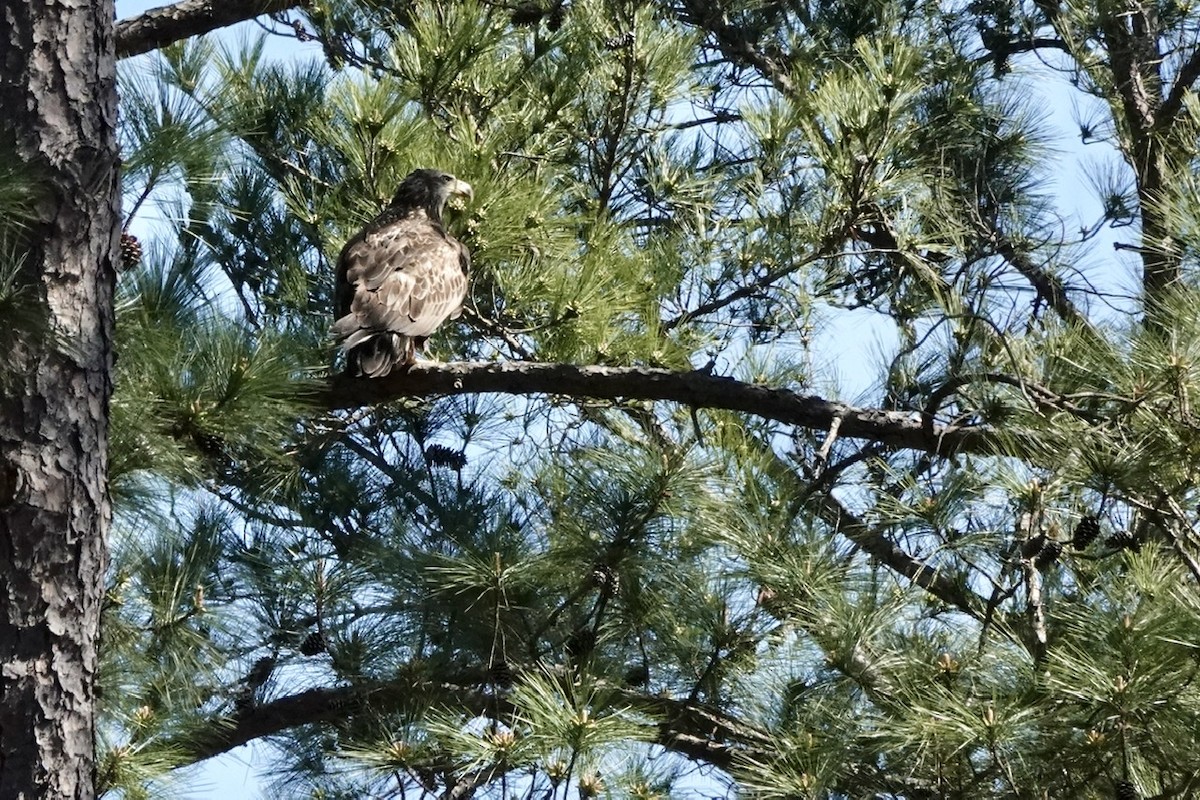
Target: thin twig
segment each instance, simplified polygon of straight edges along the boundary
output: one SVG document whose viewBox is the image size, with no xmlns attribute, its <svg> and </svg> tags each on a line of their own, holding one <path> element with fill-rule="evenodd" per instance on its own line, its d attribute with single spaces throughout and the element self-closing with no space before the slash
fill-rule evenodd
<svg viewBox="0 0 1200 800">
<path fill-rule="evenodd" d="M 827 462 L 832 447 L 837 438 L 839 430 L 842 424 L 843 416 L 839 414 L 834 416 L 831 422 L 824 440 L 814 459 L 816 463 L 815 473 L 818 478 L 821 475 Z"/>
</svg>

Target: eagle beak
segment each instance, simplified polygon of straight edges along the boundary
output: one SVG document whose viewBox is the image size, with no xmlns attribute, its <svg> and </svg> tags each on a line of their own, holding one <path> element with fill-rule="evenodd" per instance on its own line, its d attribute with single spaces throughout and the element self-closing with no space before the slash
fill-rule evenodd
<svg viewBox="0 0 1200 800">
<path fill-rule="evenodd" d="M 470 200 L 473 199 L 473 189 L 470 184 L 456 178 L 450 189 L 449 195 L 453 196 L 456 195 L 463 196 Z"/>
</svg>

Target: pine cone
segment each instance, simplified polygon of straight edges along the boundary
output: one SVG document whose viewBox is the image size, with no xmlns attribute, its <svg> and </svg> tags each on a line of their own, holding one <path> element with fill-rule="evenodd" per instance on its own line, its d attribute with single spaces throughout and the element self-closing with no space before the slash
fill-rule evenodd
<svg viewBox="0 0 1200 800">
<path fill-rule="evenodd" d="M 626 31 L 623 35 L 606 38 L 604 45 L 605 50 L 614 51 L 630 47 L 635 43 L 635 34 L 631 31 Z"/>
<path fill-rule="evenodd" d="M 305 656 L 314 656 L 327 651 L 327 643 L 323 634 L 318 630 L 311 633 L 304 639 L 298 650 Z"/>
<path fill-rule="evenodd" d="M 562 26 L 564 20 L 565 10 L 564 6 L 565 0 L 558 0 L 555 4 L 549 11 L 547 15 L 546 22 L 547 30 L 553 33 L 558 31 Z"/>
<path fill-rule="evenodd" d="M 1046 544 L 1048 538 L 1043 534 L 1039 534 L 1026 540 L 1022 543 L 1021 554 L 1024 559 L 1033 559 L 1042 551 Z"/>
<path fill-rule="evenodd" d="M 426 460 L 432 466 L 441 466 L 460 471 L 466 464 L 466 458 L 464 453 L 439 444 L 432 444 L 426 448 L 425 453 Z"/>
<path fill-rule="evenodd" d="M 1098 518 L 1093 515 L 1085 515 L 1079 522 L 1074 531 L 1072 542 L 1073 549 L 1077 551 L 1081 551 L 1087 548 L 1100 534 L 1100 526 Z"/>
<path fill-rule="evenodd" d="M 618 573 L 609 566 L 604 564 L 599 564 L 594 566 L 590 577 L 592 584 L 598 588 L 604 593 L 610 596 L 618 591 L 620 587 L 620 581 Z"/>
<path fill-rule="evenodd" d="M 639 687 L 644 686 L 649 683 L 649 671 L 645 664 L 628 669 L 623 676 L 624 684 L 629 687 Z"/>
<path fill-rule="evenodd" d="M 514 8 L 509 21 L 515 26 L 520 27 L 526 27 L 538 24 L 546 13 L 546 10 L 538 2 L 521 3 Z"/>
<path fill-rule="evenodd" d="M 276 665 L 277 659 L 273 656 L 266 656 L 256 660 L 245 677 L 233 696 L 233 701 L 236 709 L 242 713 L 254 707 L 256 694 L 269 680 Z"/>
<path fill-rule="evenodd" d="M 1034 557 L 1034 564 L 1037 568 L 1042 569 L 1048 567 L 1054 563 L 1062 553 L 1063 547 L 1062 543 L 1055 541 L 1049 541 L 1038 554 Z"/>
<path fill-rule="evenodd" d="M 589 657 L 596 647 L 596 634 L 591 628 L 581 628 L 572 633 L 565 644 L 566 654 L 574 660 L 583 660 Z"/>
<path fill-rule="evenodd" d="M 134 268 L 140 263 L 143 253 L 139 240 L 134 236 L 122 231 L 120 239 L 120 270 L 126 271 Z"/>
<path fill-rule="evenodd" d="M 1127 549 L 1136 553 L 1141 551 L 1141 542 L 1134 535 L 1127 531 L 1120 531 L 1105 539 L 1106 545 L 1117 550 Z"/>
<path fill-rule="evenodd" d="M 248 686 L 255 689 L 264 685 L 269 679 L 276 664 L 276 658 L 273 656 L 264 656 L 255 661 L 243 682 Z"/>
<path fill-rule="evenodd" d="M 503 659 L 497 659 L 492 662 L 489 667 L 489 675 L 493 683 L 500 688 L 508 688 L 512 686 L 514 680 L 512 671 L 507 661 Z"/>
<path fill-rule="evenodd" d="M 1115 800 L 1140 800 L 1140 795 L 1132 782 L 1126 781 L 1120 781 L 1115 784 L 1114 791 Z"/>
</svg>

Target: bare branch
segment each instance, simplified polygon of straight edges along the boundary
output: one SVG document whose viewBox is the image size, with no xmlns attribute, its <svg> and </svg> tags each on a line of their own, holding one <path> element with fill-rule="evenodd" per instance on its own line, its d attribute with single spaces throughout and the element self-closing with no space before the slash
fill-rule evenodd
<svg viewBox="0 0 1200 800">
<path fill-rule="evenodd" d="M 1047 653 L 1048 637 L 1042 591 L 1042 578 L 1037 566 L 1038 551 L 1027 556 L 1023 554 L 1020 564 L 1024 577 L 1024 585 L 1026 589 L 1026 615 L 1030 632 L 1030 651 L 1036 661 L 1041 664 Z M 1029 542 L 1035 539 L 1033 514 L 1027 512 L 1022 514 L 1018 523 L 1018 532 L 1024 541 Z"/>
<path fill-rule="evenodd" d="M 740 300 L 748 298 L 795 272 L 815 259 L 806 259 L 799 263 L 790 263 L 784 266 L 767 272 L 749 283 L 734 290 L 727 294 L 701 304 L 695 308 L 664 321 L 661 326 L 665 330 L 671 330 L 683 324 L 726 307 Z"/>
<path fill-rule="evenodd" d="M 995 74 L 999 76 L 1005 74 L 1010 70 L 1009 60 L 1012 55 L 1046 49 L 1056 49 L 1071 54 L 1071 50 L 1067 42 L 1060 38 L 1050 37 L 1008 38 L 1009 36 L 990 29 L 982 29 L 980 33 L 981 43 L 988 54 L 977 59 L 977 62 L 990 61 L 994 64 Z"/>
<path fill-rule="evenodd" d="M 814 460 L 814 469 L 817 478 L 823 472 L 833 445 L 837 438 L 842 419 L 840 416 L 835 416 L 829 427 L 825 438 L 820 448 L 815 455 Z"/>
<path fill-rule="evenodd" d="M 724 56 L 733 62 L 753 67 L 785 95 L 793 95 L 797 90 L 789 73 L 786 59 L 771 56 L 759 49 L 756 43 L 750 40 L 743 29 L 731 23 L 720 4 L 711 0 L 685 0 L 681 3 L 682 9 L 681 18 L 686 22 L 711 35 Z"/>
<path fill-rule="evenodd" d="M 232 717 L 225 717 L 215 720 L 208 731 L 187 736 L 186 750 L 193 763 L 214 757 L 260 738 L 277 734 L 301 725 L 336 721 L 369 708 L 381 711 L 399 707 L 415 698 L 453 695 L 466 707 L 484 709 L 490 701 L 482 692 L 448 684 L 421 683 L 408 680 L 372 685 L 312 689 L 249 707 Z"/>
<path fill-rule="evenodd" d="M 1190 55 L 1186 61 L 1180 68 L 1170 91 L 1167 97 L 1160 108 L 1156 124 L 1158 128 L 1164 129 L 1170 128 L 1182 107 L 1184 99 L 1193 86 L 1200 77 L 1200 48 L 1196 48 Z"/>
<path fill-rule="evenodd" d="M 302 4 L 302 0 L 183 0 L 177 3 L 151 9 L 138 16 L 119 21 L 116 26 L 116 50 L 118 59 L 136 56 L 178 41 L 205 33 L 262 15 L 282 11 Z"/>
<path fill-rule="evenodd" d="M 690 758 L 707 762 L 726 770 L 734 764 L 735 753 L 743 758 L 760 759 L 774 748 L 770 736 L 763 730 L 740 720 L 719 709 L 697 702 L 641 693 L 626 689 L 614 689 L 614 693 L 621 703 L 659 719 L 659 743 Z"/>
<path fill-rule="evenodd" d="M 1067 287 L 1059 277 L 1036 264 L 1006 236 L 993 225 L 980 221 L 980 233 L 986 237 L 999 255 L 1031 284 L 1040 302 L 1045 302 L 1065 323 L 1089 329 L 1090 324 L 1067 295 Z"/>
<path fill-rule="evenodd" d="M 946 455 L 961 452 L 1004 452 L 995 432 L 985 425 L 935 425 L 931 418 L 912 412 L 861 408 L 784 389 L 751 384 L 697 370 L 684 372 L 640 367 L 625 368 L 526 362 L 462 362 L 447 364 L 423 363 L 381 379 L 362 379 L 339 374 L 324 387 L 308 393 L 311 404 L 330 410 L 384 403 L 404 398 L 476 393 L 543 394 L 613 400 L 666 400 L 693 407 L 737 411 L 792 425 L 827 431 L 835 418 L 841 418 L 840 436 L 880 442 L 896 447 Z"/>
<path fill-rule="evenodd" d="M 829 494 L 817 501 L 817 513 L 828 523 L 871 556 L 949 605 L 977 619 L 982 619 L 981 608 L 984 604 L 979 597 L 950 576 L 941 573 L 926 562 L 907 553 L 891 541 L 882 530 L 873 527 L 853 514 Z"/>
</svg>

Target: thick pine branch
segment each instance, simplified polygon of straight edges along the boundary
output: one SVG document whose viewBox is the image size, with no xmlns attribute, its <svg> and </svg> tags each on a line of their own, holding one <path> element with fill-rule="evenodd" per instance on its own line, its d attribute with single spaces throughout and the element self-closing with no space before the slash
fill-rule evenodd
<svg viewBox="0 0 1200 800">
<path fill-rule="evenodd" d="M 697 370 L 682 372 L 654 368 L 582 366 L 550 363 L 514 362 L 495 363 L 465 362 L 445 364 L 419 364 L 383 379 L 363 379 L 340 375 L 310 397 L 314 405 L 329 409 L 345 409 L 415 397 L 483 393 L 560 395 L 579 398 L 669 401 L 692 407 L 735 411 L 806 428 L 827 430 L 835 418 L 840 420 L 839 434 L 844 437 L 869 440 L 897 447 L 945 455 L 964 452 L 999 452 L 1003 449 L 994 432 L 985 426 L 938 425 L 916 413 L 856 407 L 785 389 L 755 385 Z"/>
<path fill-rule="evenodd" d="M 1192 89 L 1197 80 L 1200 80 L 1200 47 L 1193 50 L 1179 70 L 1169 94 L 1161 106 L 1156 123 L 1159 129 L 1166 129 L 1171 127 L 1177 117 L 1187 95 Z"/>
<path fill-rule="evenodd" d="M 138 16 L 119 21 L 116 26 L 118 59 L 134 56 L 192 37 L 200 35 L 265 14 L 279 12 L 301 4 L 300 0 L 183 0 L 178 3 L 151 9 Z"/>
<path fill-rule="evenodd" d="M 991 33 L 981 33 L 982 44 L 989 54 L 987 58 L 999 64 L 1005 63 L 1010 56 L 1033 51 L 1049 49 L 1059 50 L 1070 54 L 1071 50 L 1068 42 L 1056 37 L 1033 37 L 1025 39 L 1011 39 Z"/>
<path fill-rule="evenodd" d="M 411 708 L 414 702 L 428 702 L 433 698 L 446 707 L 462 710 L 469 714 L 512 713 L 510 705 L 468 683 L 482 684 L 463 675 L 463 683 L 417 681 L 402 679 L 365 685 L 311 689 L 248 708 L 235 716 L 215 719 L 207 731 L 190 731 L 183 740 L 171 743 L 184 748 L 189 760 L 184 766 L 211 758 L 261 738 L 278 735 L 302 726 L 338 722 L 360 712 L 383 713 Z M 770 740 L 764 732 L 705 704 L 613 688 L 621 704 L 658 718 L 658 743 L 685 756 L 728 770 L 733 764 L 736 755 L 761 759 L 770 749 Z"/>
<path fill-rule="evenodd" d="M 1136 4 L 1125 11 L 1110 10 L 1101 14 L 1100 30 L 1102 41 L 1107 50 L 1114 88 L 1120 100 L 1129 141 L 1127 158 L 1136 175 L 1141 217 L 1143 287 L 1146 305 L 1152 306 L 1159 300 L 1164 291 L 1177 280 L 1181 265 L 1173 229 L 1166 221 L 1159 203 L 1169 177 L 1166 144 L 1158 128 L 1158 114 L 1163 102 L 1163 56 L 1158 46 L 1162 32 L 1159 16 Z"/>
<path fill-rule="evenodd" d="M 457 706 L 474 709 L 482 713 L 490 701 L 481 691 L 450 684 L 398 680 L 380 684 L 311 689 L 250 707 L 231 718 L 223 717 L 215 720 L 209 730 L 188 732 L 185 741 L 173 743 L 185 749 L 191 764 L 214 757 L 261 738 L 280 734 L 300 726 L 338 721 L 366 711 L 379 712 L 406 707 L 416 699 L 437 696 L 454 698 Z"/>
</svg>

